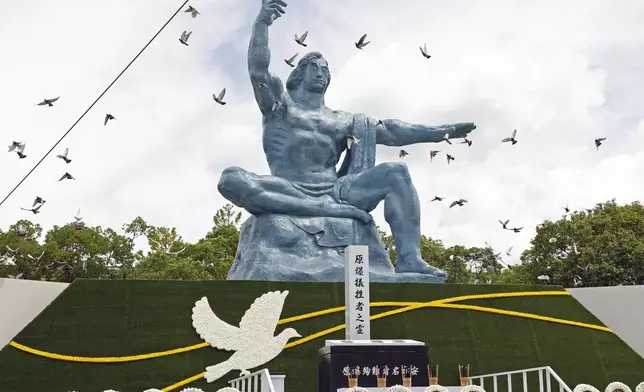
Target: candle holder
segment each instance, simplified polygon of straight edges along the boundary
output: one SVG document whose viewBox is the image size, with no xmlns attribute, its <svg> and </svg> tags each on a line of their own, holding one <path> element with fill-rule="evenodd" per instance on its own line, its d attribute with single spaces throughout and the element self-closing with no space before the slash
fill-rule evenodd
<svg viewBox="0 0 644 392">
<path fill-rule="evenodd" d="M 409 388 L 412 386 L 412 377 L 411 372 L 408 368 L 407 370 L 404 365 L 401 365 L 402 383 L 403 386 Z"/>
<path fill-rule="evenodd" d="M 386 388 L 387 386 L 387 380 L 386 382 L 387 376 L 377 375 L 377 387 L 380 388 Z"/>
<path fill-rule="evenodd" d="M 348 387 L 351 388 L 356 388 L 358 385 L 358 376 L 354 376 L 350 375 L 348 377 L 347 375 L 348 381 Z"/>
<path fill-rule="evenodd" d="M 438 376 L 438 365 L 428 365 L 428 369 L 429 385 L 439 385 Z"/>
<path fill-rule="evenodd" d="M 469 383 L 470 370 L 470 366 L 469 364 L 464 366 L 459 365 L 459 374 L 461 386 L 467 386 Z"/>
</svg>

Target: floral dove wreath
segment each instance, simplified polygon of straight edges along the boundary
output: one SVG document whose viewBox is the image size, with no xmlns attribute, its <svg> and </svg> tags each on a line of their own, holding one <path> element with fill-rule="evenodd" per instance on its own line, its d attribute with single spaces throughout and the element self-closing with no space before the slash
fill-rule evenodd
<svg viewBox="0 0 644 392">
<path fill-rule="evenodd" d="M 217 390 L 217 392 L 240 392 L 238 389 L 230 387 L 227 387 Z M 181 392 L 205 392 L 201 389 L 197 388 L 187 388 L 180 391 Z M 152 388 L 153 389 L 148 389 L 143 392 L 162 392 L 162 391 L 158 389 Z M 110 389 L 102 392 L 118 392 L 118 391 Z M 77 391 L 72 391 L 75 392 Z"/>
<path fill-rule="evenodd" d="M 573 392 L 600 392 L 597 388 L 591 385 L 587 384 L 578 384 L 573 390 Z"/>
<path fill-rule="evenodd" d="M 431 385 L 424 390 L 424 392 L 448 392 L 448 390 L 446 387 L 439 385 Z"/>
<path fill-rule="evenodd" d="M 605 392 L 619 392 L 617 391 L 626 392 L 632 392 L 631 388 L 629 387 L 625 384 L 621 382 L 612 382 L 606 387 Z"/>
<path fill-rule="evenodd" d="M 476 385 L 468 385 L 464 387 L 463 387 L 460 392 L 486 392 L 483 387 Z"/>
</svg>

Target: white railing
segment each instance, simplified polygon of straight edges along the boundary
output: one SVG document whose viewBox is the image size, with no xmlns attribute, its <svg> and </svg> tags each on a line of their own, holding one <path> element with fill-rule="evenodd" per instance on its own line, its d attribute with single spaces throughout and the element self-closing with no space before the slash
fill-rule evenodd
<svg viewBox="0 0 644 392">
<path fill-rule="evenodd" d="M 505 378 L 507 383 L 507 392 L 512 392 L 513 376 L 521 376 L 523 389 L 523 392 L 528 392 L 528 374 L 536 374 L 538 378 L 539 392 L 553 392 L 552 378 L 556 382 L 555 387 L 556 389 L 558 384 L 558 392 L 573 392 L 558 375 L 554 371 L 550 366 L 534 368 L 498 373 L 474 376 L 470 376 L 469 381 L 470 385 L 479 385 L 485 389 L 485 380 L 492 378 L 493 391 L 487 390 L 491 392 L 498 392 L 499 378 Z"/>
<path fill-rule="evenodd" d="M 284 375 L 271 375 L 267 369 L 262 369 L 248 375 L 236 378 L 228 382 L 230 386 L 237 389 L 241 392 L 284 392 Z"/>
</svg>

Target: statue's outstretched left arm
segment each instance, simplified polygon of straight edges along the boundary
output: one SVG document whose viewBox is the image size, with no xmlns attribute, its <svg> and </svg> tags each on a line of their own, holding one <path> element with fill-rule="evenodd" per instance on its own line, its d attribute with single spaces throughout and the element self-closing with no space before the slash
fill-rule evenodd
<svg viewBox="0 0 644 392">
<path fill-rule="evenodd" d="M 437 126 L 430 126 L 418 124 L 412 124 L 393 119 L 380 121 L 376 127 L 376 143 L 389 146 L 402 146 L 420 143 L 434 143 L 443 141 L 447 133 L 450 138 L 464 138 L 477 127 L 472 123 L 463 123 L 449 124 Z"/>
</svg>

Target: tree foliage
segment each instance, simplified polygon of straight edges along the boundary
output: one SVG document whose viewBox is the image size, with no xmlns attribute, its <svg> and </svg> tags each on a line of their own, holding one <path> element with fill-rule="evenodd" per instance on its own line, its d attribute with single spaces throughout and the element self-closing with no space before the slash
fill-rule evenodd
<svg viewBox="0 0 644 392">
<path fill-rule="evenodd" d="M 598 205 L 593 209 L 574 212 L 569 219 L 562 219 L 555 222 L 545 221 L 537 227 L 537 233 L 531 243 L 532 247 L 523 253 L 522 260 L 527 275 L 536 283 L 536 276 L 545 275 L 550 278 L 550 282 L 568 287 L 579 286 L 602 286 L 644 284 L 644 207 L 638 202 L 627 205 L 619 206 L 613 200 Z"/>
<path fill-rule="evenodd" d="M 4 231 L 0 230 L 0 276 L 23 274 L 23 278 L 69 282 L 76 278 L 113 279 L 163 279 L 184 280 L 225 279 L 234 260 L 239 239 L 242 214 L 229 203 L 214 213 L 212 229 L 194 243 L 186 242 L 174 227 L 153 226 L 138 216 L 118 231 L 109 228 L 67 225 L 53 227 L 44 234 L 42 227 L 27 220 L 21 220 Z M 508 267 L 503 261 L 504 255 L 488 246 L 468 247 L 457 245 L 446 247 L 441 241 L 425 236 L 421 237 L 421 255 L 425 261 L 448 272 L 447 283 L 492 284 L 509 284 L 544 283 L 536 277 L 547 275 L 550 283 L 566 287 L 644 284 L 644 207 L 638 203 L 620 206 L 613 200 L 596 206 L 591 210 L 573 212 L 570 217 L 555 221 L 545 221 L 538 226 L 530 247 L 521 256 L 521 264 Z M 397 262 L 395 242 L 391 235 L 379 228 L 382 241 L 389 253 L 393 264 Z M 135 244 L 146 240 L 149 251 L 135 250 Z"/>
</svg>

